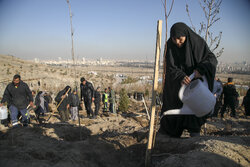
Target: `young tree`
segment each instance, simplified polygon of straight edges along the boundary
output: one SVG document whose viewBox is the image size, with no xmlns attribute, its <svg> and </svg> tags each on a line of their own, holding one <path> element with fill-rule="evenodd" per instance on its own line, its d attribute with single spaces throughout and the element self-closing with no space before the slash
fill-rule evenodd
<svg viewBox="0 0 250 167">
<path fill-rule="evenodd" d="M 222 35 L 222 31 L 221 30 L 217 36 L 216 36 L 211 32 L 211 28 L 214 24 L 215 23 L 221 19 L 218 16 L 220 10 L 220 6 L 222 2 L 222 0 L 199 0 L 199 3 L 202 9 L 206 20 L 200 22 L 200 29 L 198 30 L 198 34 L 202 36 L 207 43 L 211 51 L 215 54 L 217 58 L 221 56 L 224 50 L 224 48 L 222 48 L 215 53 L 216 50 L 219 49 L 220 44 Z M 188 4 L 186 2 L 186 11 L 193 30 L 197 33 L 197 31 L 193 23 L 191 18 Z"/>
<path fill-rule="evenodd" d="M 129 104 L 129 100 L 126 90 L 123 88 L 122 87 L 120 94 L 120 98 L 119 103 L 118 110 L 124 112 L 128 111 Z"/>
</svg>

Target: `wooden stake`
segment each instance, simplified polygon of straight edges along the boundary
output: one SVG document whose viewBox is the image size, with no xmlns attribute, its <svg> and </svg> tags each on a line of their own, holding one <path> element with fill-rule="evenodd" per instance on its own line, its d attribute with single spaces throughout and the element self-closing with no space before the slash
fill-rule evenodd
<svg viewBox="0 0 250 167">
<path fill-rule="evenodd" d="M 153 140 L 152 148 L 154 148 L 156 136 L 157 125 L 158 123 L 159 111 L 156 111 L 156 117 L 154 130 L 153 137 L 152 141 Z"/>
<path fill-rule="evenodd" d="M 153 140 L 154 126 L 155 117 L 156 103 L 156 94 L 158 86 L 158 81 L 159 65 L 161 45 L 162 27 L 162 20 L 158 20 L 157 31 L 156 47 L 155 56 L 155 62 L 154 75 L 154 79 L 152 93 L 151 113 L 150 126 L 148 141 L 147 149 L 146 151 L 145 166 L 147 167 L 151 166 L 151 153 Z"/>
<path fill-rule="evenodd" d="M 145 102 L 144 96 L 142 96 L 143 102 L 147 113 L 148 119 L 149 121 L 150 119 L 149 113 L 147 107 L 147 106 Z"/>
<path fill-rule="evenodd" d="M 81 129 L 80 115 L 79 111 L 80 112 L 78 108 L 78 117 L 79 128 L 80 136 L 80 140 L 82 140 Z"/>
</svg>

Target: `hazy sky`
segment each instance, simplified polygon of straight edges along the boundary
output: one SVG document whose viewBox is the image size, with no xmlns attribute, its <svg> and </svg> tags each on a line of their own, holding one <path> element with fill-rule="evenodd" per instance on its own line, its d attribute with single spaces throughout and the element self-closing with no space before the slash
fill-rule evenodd
<svg viewBox="0 0 250 167">
<path fill-rule="evenodd" d="M 102 57 L 104 59 L 154 60 L 156 35 L 157 20 L 161 19 L 164 20 L 164 10 L 162 6 L 161 0 L 70 0 L 73 17 L 75 52 L 75 57 L 82 58 L 93 59 Z M 28 59 L 40 58 L 41 59 L 57 59 L 58 56 L 66 59 L 71 59 L 71 46 L 70 25 L 69 10 L 66 0 L 0 0 L 0 54 L 10 54 L 21 58 Z M 250 23 L 250 0 L 224 0 L 222 3 L 220 13 L 221 20 L 212 27 L 212 32 L 216 35 L 221 31 L 223 32 L 221 44 L 225 49 L 220 61 L 230 62 L 246 60 L 250 62 L 250 35 L 249 31 Z M 191 16 L 194 23 L 198 28 L 200 22 L 204 20 L 203 13 L 198 3 L 198 0 L 176 0 L 168 22 L 169 28 L 176 22 L 182 21 L 190 25 L 185 9 L 186 1 L 190 5 Z M 165 33 L 164 22 L 163 27 L 163 34 Z M 171 0 L 167 0 L 169 4 Z"/>
</svg>

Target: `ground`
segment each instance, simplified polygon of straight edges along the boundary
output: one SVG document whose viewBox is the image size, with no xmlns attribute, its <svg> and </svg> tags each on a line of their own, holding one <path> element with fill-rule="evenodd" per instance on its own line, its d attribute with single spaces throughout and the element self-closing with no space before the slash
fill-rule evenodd
<svg viewBox="0 0 250 167">
<path fill-rule="evenodd" d="M 130 105 L 128 112 L 106 115 L 101 112 L 97 119 L 87 119 L 85 110 L 80 111 L 81 118 L 80 123 L 71 121 L 62 124 L 57 113 L 55 104 L 51 103 L 51 108 L 54 113 L 50 120 L 40 124 L 36 121 L 33 111 L 31 113 L 31 124 L 27 127 L 23 127 L 13 128 L 0 125 L 0 166 L 17 167 L 23 166 L 27 167 L 32 166 L 50 166 L 67 167 L 71 166 L 92 167 L 143 167 L 145 163 L 145 157 L 148 139 L 149 122 L 143 102 L 132 99 Z M 244 117 L 243 109 L 237 109 L 237 119 L 229 117 L 228 113 L 223 120 L 219 118 L 208 119 L 206 125 L 202 129 L 201 136 L 190 138 L 188 132 L 184 132 L 181 138 L 172 138 L 156 134 L 155 146 L 152 152 L 152 166 L 157 167 L 173 166 L 184 167 L 237 166 L 250 166 L 250 118 Z M 55 94 L 67 85 L 73 85 L 74 79 L 73 75 L 74 71 L 68 67 L 54 67 L 21 60 L 11 56 L 0 56 L 0 97 L 6 86 L 15 73 L 20 73 L 23 80 L 34 90 L 45 90 Z M 77 67 L 77 83 L 82 75 L 95 84 L 94 86 L 100 85 L 102 89 L 113 84 L 117 92 L 119 92 L 121 79 L 114 76 L 117 73 L 123 73 L 133 77 L 138 76 L 153 75 L 153 70 L 135 68 L 115 67 Z M 134 90 L 142 91 L 146 89 L 151 90 L 152 87 L 147 87 L 140 83 L 121 85 L 129 91 Z M 234 75 L 238 82 L 249 82 L 249 76 L 243 75 L 238 76 Z M 98 71 L 96 76 L 87 74 L 88 71 Z M 224 81 L 229 75 L 224 74 L 220 76 Z M 150 98 L 148 96 L 146 100 L 148 108 L 150 105 Z M 51 113 L 47 113 L 43 120 L 47 120 Z M 156 128 L 156 131 L 159 127 L 159 118 Z M 41 85 L 36 84 L 41 80 Z"/>
<path fill-rule="evenodd" d="M 147 146 L 148 130 L 149 121 L 143 108 L 143 103 L 139 101 L 133 100 L 130 105 L 129 112 L 125 113 L 111 114 L 100 114 L 97 119 L 92 119 L 86 118 L 85 110 L 80 111 L 81 118 L 79 127 L 79 121 L 74 122 L 60 123 L 58 112 L 55 112 L 48 122 L 40 124 L 36 121 L 33 113 L 31 113 L 32 120 L 29 127 L 7 128 L 1 125 L 0 140 L 0 166 L 64 166 L 109 167 L 126 166 L 137 167 L 144 166 L 145 160 L 145 154 Z M 225 119 L 216 118 L 208 119 L 206 126 L 206 135 L 202 127 L 201 137 L 189 137 L 188 132 L 184 132 L 181 138 L 172 138 L 158 134 L 156 136 L 155 146 L 152 152 L 152 166 L 156 167 L 173 166 L 198 166 L 250 166 L 250 119 L 245 118 L 241 110 L 238 110 L 238 118 L 230 118 L 227 114 Z M 44 117 L 44 121 L 49 117 L 50 113 Z"/>
</svg>

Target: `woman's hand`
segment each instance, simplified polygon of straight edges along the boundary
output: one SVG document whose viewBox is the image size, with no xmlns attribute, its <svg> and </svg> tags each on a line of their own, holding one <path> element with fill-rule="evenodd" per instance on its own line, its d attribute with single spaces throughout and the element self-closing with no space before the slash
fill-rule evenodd
<svg viewBox="0 0 250 167">
<path fill-rule="evenodd" d="M 201 78 L 202 77 L 200 73 L 196 70 L 194 70 L 194 72 L 195 76 L 193 77 L 197 78 Z"/>
<path fill-rule="evenodd" d="M 191 79 L 187 76 L 186 75 L 182 81 L 182 84 L 188 85 L 189 83 L 190 85 Z"/>
</svg>

